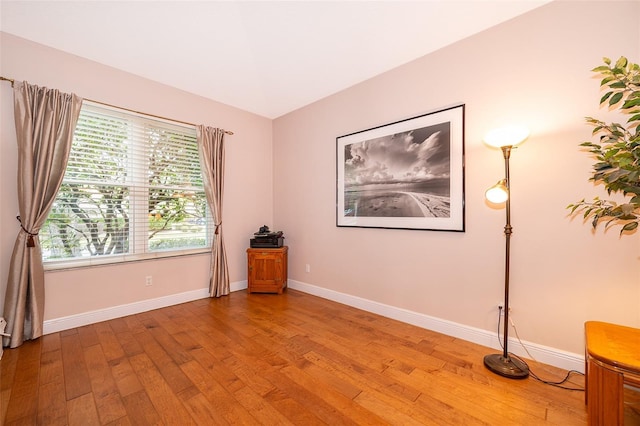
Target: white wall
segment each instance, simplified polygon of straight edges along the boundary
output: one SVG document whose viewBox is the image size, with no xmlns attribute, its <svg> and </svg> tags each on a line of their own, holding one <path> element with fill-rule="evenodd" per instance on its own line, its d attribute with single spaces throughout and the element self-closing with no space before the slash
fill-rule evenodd
<svg viewBox="0 0 640 426">
<path fill-rule="evenodd" d="M 640 327 L 640 234 L 618 238 L 618 230 L 592 232 L 589 225 L 567 217 L 567 204 L 606 192 L 588 182 L 593 160 L 577 146 L 592 137 L 583 117 L 605 115 L 599 107 L 599 81 L 590 72 L 604 57 L 628 56 L 634 63 L 640 61 L 640 2 L 555 2 L 284 116 L 274 120 L 274 201 L 276 227 L 285 231 L 290 249 L 290 279 L 330 292 L 336 292 L 489 332 L 496 332 L 496 304 L 503 299 L 504 211 L 490 208 L 483 199 L 484 190 L 503 176 L 503 155 L 481 143 L 484 133 L 508 121 L 528 125 L 533 135 L 511 156 L 512 201 L 511 314 L 523 340 L 577 354 L 583 353 L 583 323 L 587 320 L 601 320 Z M 466 233 L 335 227 L 336 137 L 425 113 L 458 103 L 466 103 Z M 310 264 L 311 272 L 305 272 L 305 264 Z"/>
<path fill-rule="evenodd" d="M 236 134 L 226 137 L 227 145 L 226 182 L 223 217 L 224 234 L 229 256 L 231 283 L 246 280 L 246 247 L 253 232 L 263 224 L 273 224 L 272 163 L 264 160 L 272 158 L 272 121 L 213 101 L 160 84 L 4 33 L 0 33 L 0 75 L 77 94 L 82 97 L 173 119 L 228 129 Z M 105 266 L 46 273 L 45 321 L 101 310 L 194 291 L 208 287 L 209 273 L 209 257 L 204 254 L 185 258 L 145 261 L 125 265 Z M 11 254 L 18 229 L 16 175 L 17 148 L 13 118 L 13 97 L 10 85 L 4 81 L 0 86 L 0 231 L 0 307 L 4 307 L 4 296 Z M 145 287 L 143 278 L 148 275 L 153 275 L 153 286 Z"/>
</svg>

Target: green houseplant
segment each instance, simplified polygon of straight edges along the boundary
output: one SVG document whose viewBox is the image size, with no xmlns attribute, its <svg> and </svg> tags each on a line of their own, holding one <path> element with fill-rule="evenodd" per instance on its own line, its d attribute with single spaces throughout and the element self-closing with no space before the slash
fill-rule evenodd
<svg viewBox="0 0 640 426">
<path fill-rule="evenodd" d="M 567 207 L 571 211 L 571 215 L 582 213 L 584 219 L 591 219 L 593 228 L 604 222 L 605 228 L 615 225 L 621 226 L 620 234 L 636 231 L 640 221 L 640 65 L 629 62 L 625 57 L 621 57 L 614 63 L 608 58 L 603 58 L 604 64 L 593 69 L 602 79 L 600 85 L 605 92 L 599 103 L 613 110 L 618 110 L 628 118 L 625 126 L 618 123 L 607 123 L 591 117 L 586 117 L 586 122 L 593 127 L 592 135 L 600 137 L 598 142 L 584 142 L 580 145 L 586 148 L 598 161 L 593 165 L 592 175 L 589 180 L 604 185 L 609 195 L 613 193 L 620 193 L 629 198 L 623 203 L 595 198 L 589 202 L 584 199 Z"/>
</svg>

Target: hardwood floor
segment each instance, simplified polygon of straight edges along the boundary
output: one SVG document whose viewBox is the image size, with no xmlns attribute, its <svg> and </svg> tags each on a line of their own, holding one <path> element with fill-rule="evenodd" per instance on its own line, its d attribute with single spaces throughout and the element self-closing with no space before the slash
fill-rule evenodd
<svg viewBox="0 0 640 426">
<path fill-rule="evenodd" d="M 283 295 L 235 293 L 219 299 L 205 299 L 56 333 L 26 343 L 18 349 L 6 349 L 0 364 L 0 424 L 13 425 L 218 425 L 233 424 L 298 425 L 398 424 L 407 425 L 539 425 L 585 425 L 586 415 L 583 392 L 562 390 L 531 379 L 510 381 L 484 369 L 482 358 L 493 350 L 289 289 Z M 556 381 L 564 376 L 565 371 L 531 362 L 531 368 L 539 375 Z M 572 385 L 583 387 L 583 378 L 578 376 Z"/>
</svg>

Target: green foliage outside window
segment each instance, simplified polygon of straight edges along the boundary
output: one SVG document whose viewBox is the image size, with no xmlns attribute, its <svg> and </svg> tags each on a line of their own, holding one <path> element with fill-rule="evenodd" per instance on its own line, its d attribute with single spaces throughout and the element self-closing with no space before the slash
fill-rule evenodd
<svg viewBox="0 0 640 426">
<path fill-rule="evenodd" d="M 83 258 L 97 256 L 152 252 L 160 250 L 176 250 L 205 247 L 209 244 L 208 210 L 200 169 L 194 129 L 175 129 L 169 126 L 156 126 L 146 121 L 141 124 L 126 117 L 84 111 L 84 106 L 76 130 L 64 180 L 48 218 L 40 232 L 44 260 Z"/>
</svg>

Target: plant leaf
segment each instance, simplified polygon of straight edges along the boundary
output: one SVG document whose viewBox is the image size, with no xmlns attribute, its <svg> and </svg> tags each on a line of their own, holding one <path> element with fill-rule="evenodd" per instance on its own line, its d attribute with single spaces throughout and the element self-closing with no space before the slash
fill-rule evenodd
<svg viewBox="0 0 640 426">
<path fill-rule="evenodd" d="M 608 92 L 603 96 L 602 97 L 600 101 L 600 104 L 604 103 L 604 102 L 612 96 L 613 92 Z"/>
<path fill-rule="evenodd" d="M 623 93 L 619 92 L 617 93 L 615 93 L 609 100 L 609 105 L 612 106 L 616 104 L 622 99 L 623 95 Z"/>
<path fill-rule="evenodd" d="M 628 62 L 626 57 L 622 56 L 616 61 L 615 68 L 624 68 L 626 67 Z"/>
<path fill-rule="evenodd" d="M 631 108 L 635 106 L 640 106 L 640 98 L 635 98 L 637 99 L 627 99 L 624 103 L 622 107 L 622 109 L 627 109 Z"/>
</svg>

